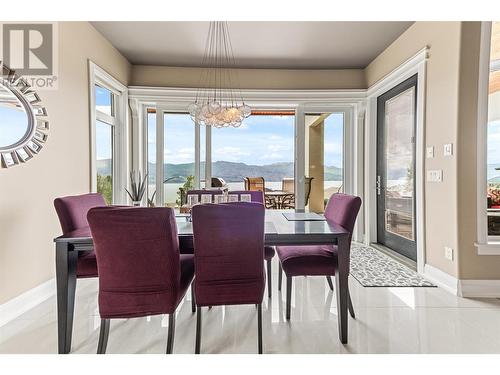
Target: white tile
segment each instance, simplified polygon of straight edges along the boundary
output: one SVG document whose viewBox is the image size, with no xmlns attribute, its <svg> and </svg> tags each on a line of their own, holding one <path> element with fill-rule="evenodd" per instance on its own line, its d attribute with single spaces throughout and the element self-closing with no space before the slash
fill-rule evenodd
<svg viewBox="0 0 500 375">
<path fill-rule="evenodd" d="M 273 261 L 273 288 L 271 301 L 264 297 L 263 310 L 264 353 L 500 353 L 500 301 L 496 299 L 465 299 L 454 296 L 439 288 L 364 288 L 354 278 L 350 280 L 351 293 L 357 316 L 356 320 L 349 318 L 349 344 L 343 346 L 338 339 L 337 314 L 335 294 L 331 292 L 324 277 L 294 278 L 291 320 L 287 323 L 285 316 L 286 279 L 284 278 L 282 292 L 277 291 L 277 261 Z M 255 306 L 229 306 L 203 310 L 202 353 L 257 353 L 257 315 Z M 0 329 L 0 353 L 57 353 L 56 300 L 51 298 Z M 108 348 L 108 353 L 165 353 L 168 320 L 161 316 L 154 317 L 119 320 L 112 320 Z M 78 281 L 72 347 L 73 353 L 95 353 L 100 321 L 97 305 L 98 280 L 87 279 Z M 187 299 L 178 307 L 174 353 L 194 353 L 196 317 L 191 311 L 188 291 Z"/>
</svg>

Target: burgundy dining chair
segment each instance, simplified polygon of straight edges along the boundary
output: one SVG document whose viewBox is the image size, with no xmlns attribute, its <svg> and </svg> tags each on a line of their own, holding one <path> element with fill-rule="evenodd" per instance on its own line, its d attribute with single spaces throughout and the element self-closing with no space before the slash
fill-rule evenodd
<svg viewBox="0 0 500 375">
<path fill-rule="evenodd" d="M 277 246 L 276 249 L 280 263 L 278 289 L 281 290 L 281 286 L 282 272 L 284 272 L 287 280 L 286 301 L 286 319 L 289 320 L 291 313 L 291 302 L 292 280 L 293 276 L 326 276 L 331 290 L 333 290 L 333 285 L 331 277 L 335 275 L 338 266 L 337 251 L 337 246 L 330 244 L 306 246 L 302 245 L 292 246 Z M 331 196 L 325 209 L 324 217 L 327 221 L 340 225 L 350 233 L 349 240 L 349 247 L 351 242 L 355 223 L 361 204 L 361 199 L 358 197 L 340 193 L 336 193 Z M 352 317 L 355 318 L 350 292 L 348 300 L 349 311 Z"/>
<path fill-rule="evenodd" d="M 93 239 L 99 273 L 99 312 L 101 319 L 101 326 L 97 354 L 105 353 L 110 329 L 110 319 L 121 318 L 132 318 L 163 314 L 169 314 L 167 346 L 166 353 L 171 354 L 173 350 L 175 327 L 175 313 L 193 279 L 194 273 L 194 255 L 180 253 L 174 210 L 170 208 L 122 207 L 107 207 L 105 208 L 94 208 L 89 211 L 88 218 Z"/>
<path fill-rule="evenodd" d="M 273 246 L 264 246 L 264 260 L 266 261 L 267 279 L 268 294 L 268 298 L 272 298 L 272 259 L 275 255 L 275 250 Z M 264 194 L 260 191 L 255 191 L 243 190 L 241 191 L 230 191 L 229 194 L 235 194 L 239 196 L 239 200 L 241 200 L 241 195 L 250 195 L 251 199 L 251 202 L 255 202 L 259 203 L 264 204 Z"/>
<path fill-rule="evenodd" d="M 106 203 L 102 195 L 97 193 L 90 193 L 81 195 L 61 197 L 54 200 L 54 206 L 59 219 L 63 235 L 65 235 L 75 230 L 88 228 L 87 213 L 92 208 L 106 206 Z M 78 257 L 76 275 L 77 278 L 84 278 L 97 277 L 98 273 L 95 252 L 90 251 L 79 252 Z"/>
<path fill-rule="evenodd" d="M 241 305 L 248 304 L 257 305 L 258 315 L 258 352 L 262 354 L 262 302 L 265 286 L 265 277 L 263 261 L 264 239 L 264 226 L 265 210 L 264 205 L 250 202 L 240 202 L 236 203 L 194 205 L 192 214 L 195 249 L 195 263 L 196 275 L 194 283 L 197 316 L 195 353 L 199 355 L 201 347 L 202 308 L 208 306 L 233 305 Z"/>
</svg>

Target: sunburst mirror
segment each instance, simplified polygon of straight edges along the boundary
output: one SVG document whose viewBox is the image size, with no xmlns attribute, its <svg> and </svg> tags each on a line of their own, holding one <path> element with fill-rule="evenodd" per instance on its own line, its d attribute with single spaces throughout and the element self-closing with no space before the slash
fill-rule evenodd
<svg viewBox="0 0 500 375">
<path fill-rule="evenodd" d="M 46 109 L 42 106 L 40 97 L 33 89 L 26 79 L 16 74 L 14 70 L 10 69 L 0 61 L 1 74 L 0 79 L 0 162 L 1 168 L 6 168 L 24 163 L 31 159 L 40 152 L 47 139 L 47 132 L 49 128 Z"/>
</svg>

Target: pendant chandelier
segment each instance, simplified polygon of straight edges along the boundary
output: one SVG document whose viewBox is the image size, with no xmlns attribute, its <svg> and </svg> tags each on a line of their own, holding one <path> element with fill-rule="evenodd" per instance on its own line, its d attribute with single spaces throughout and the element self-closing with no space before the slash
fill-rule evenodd
<svg viewBox="0 0 500 375">
<path fill-rule="evenodd" d="M 211 126 L 218 128 L 229 127 L 239 127 L 244 119 L 251 115 L 251 108 L 244 102 L 235 72 L 235 61 L 229 34 L 227 22 L 217 21 L 211 21 L 209 28 L 202 65 L 204 68 L 200 77 L 200 82 L 195 101 L 188 108 L 191 117 L 196 124 Z"/>
</svg>

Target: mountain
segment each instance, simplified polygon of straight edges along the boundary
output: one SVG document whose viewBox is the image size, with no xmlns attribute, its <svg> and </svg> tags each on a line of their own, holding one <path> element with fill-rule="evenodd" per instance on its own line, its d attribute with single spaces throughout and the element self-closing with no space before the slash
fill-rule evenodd
<svg viewBox="0 0 500 375">
<path fill-rule="evenodd" d="M 223 178 L 227 182 L 242 182 L 244 177 L 251 176 L 256 176 L 263 177 L 267 181 L 272 181 L 277 182 L 286 177 L 294 177 L 294 166 L 292 162 L 275 163 L 266 165 L 249 165 L 244 163 L 240 163 L 223 161 L 217 161 L 212 164 L 212 175 Z M 194 175 L 194 163 L 174 164 L 164 164 L 164 173 L 165 179 L 170 179 L 169 182 L 181 183 L 185 181 L 185 176 Z M 340 181 L 342 176 L 342 169 L 334 166 L 325 166 L 325 180 L 330 181 Z M 103 175 L 107 175 L 111 174 L 111 159 L 97 160 L 97 173 Z M 152 163 L 148 163 L 150 183 L 154 183 L 156 175 L 156 165 Z M 202 171 L 206 168 L 203 161 L 200 166 Z"/>
<path fill-rule="evenodd" d="M 500 164 L 488 164 L 487 167 L 487 179 L 489 183 L 500 183 Z"/>
<path fill-rule="evenodd" d="M 96 163 L 97 174 L 102 175 L 111 175 L 112 165 L 111 159 L 100 159 L 102 160 L 97 160 Z"/>
</svg>

